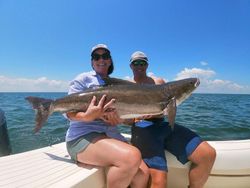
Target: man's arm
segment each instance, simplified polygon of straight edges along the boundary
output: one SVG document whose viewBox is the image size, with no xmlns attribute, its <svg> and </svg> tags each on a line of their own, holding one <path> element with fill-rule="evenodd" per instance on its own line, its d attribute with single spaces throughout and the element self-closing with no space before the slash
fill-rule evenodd
<svg viewBox="0 0 250 188">
<path fill-rule="evenodd" d="M 164 79 L 156 77 L 152 77 L 152 78 L 154 81 L 156 85 L 158 85 L 166 83 L 164 80 Z"/>
</svg>

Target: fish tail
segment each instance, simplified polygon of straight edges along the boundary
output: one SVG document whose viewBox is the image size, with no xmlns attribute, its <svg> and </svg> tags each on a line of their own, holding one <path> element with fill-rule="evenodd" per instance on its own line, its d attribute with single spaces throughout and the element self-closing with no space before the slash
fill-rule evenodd
<svg viewBox="0 0 250 188">
<path fill-rule="evenodd" d="M 35 122 L 36 120 L 36 125 L 34 129 L 34 131 L 35 133 L 39 131 L 42 127 L 43 125 L 47 120 L 49 116 L 52 112 L 51 108 L 53 100 L 49 99 L 47 99 L 36 97 L 35 97 L 30 96 L 25 98 L 32 106 L 36 111 L 36 115 Z"/>
</svg>

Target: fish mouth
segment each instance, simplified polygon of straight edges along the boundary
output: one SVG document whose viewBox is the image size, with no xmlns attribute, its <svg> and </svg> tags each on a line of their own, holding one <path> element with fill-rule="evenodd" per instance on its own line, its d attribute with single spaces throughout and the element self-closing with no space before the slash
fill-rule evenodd
<svg viewBox="0 0 250 188">
<path fill-rule="evenodd" d="M 200 81 L 197 77 L 197 80 L 195 84 L 194 85 L 196 88 L 200 85 Z"/>
</svg>

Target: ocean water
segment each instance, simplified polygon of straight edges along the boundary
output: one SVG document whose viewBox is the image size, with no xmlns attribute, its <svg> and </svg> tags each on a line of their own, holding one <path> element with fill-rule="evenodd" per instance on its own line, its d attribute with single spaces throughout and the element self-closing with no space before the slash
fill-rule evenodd
<svg viewBox="0 0 250 188">
<path fill-rule="evenodd" d="M 189 128 L 195 131 L 205 140 L 229 140 L 250 139 L 250 95 L 224 94 L 194 94 L 178 107 L 177 112 L 176 122 Z M 65 141 L 64 140 L 69 123 L 60 113 L 54 113 L 49 119 L 45 126 L 36 134 L 33 133 L 35 115 L 29 103 L 24 98 L 28 96 L 35 96 L 53 99 L 66 96 L 66 93 L 0 93 L 0 107 L 5 113 L 12 150 L 12 153 L 18 153 L 51 145 Z M 130 133 L 130 126 L 119 125 L 119 129 L 124 133 Z"/>
</svg>

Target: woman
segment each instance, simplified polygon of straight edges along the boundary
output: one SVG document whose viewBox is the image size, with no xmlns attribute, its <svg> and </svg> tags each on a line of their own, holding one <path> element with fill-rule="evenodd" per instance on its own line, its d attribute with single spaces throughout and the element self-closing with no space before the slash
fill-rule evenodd
<svg viewBox="0 0 250 188">
<path fill-rule="evenodd" d="M 104 167 L 109 167 L 107 174 L 107 187 L 112 188 L 124 188 L 128 186 L 142 188 L 147 186 L 148 176 L 149 176 L 148 169 L 142 159 L 139 150 L 127 143 L 125 138 L 118 132 L 116 125 L 122 122 L 115 111 L 104 112 L 114 103 L 115 99 L 110 100 L 105 106 L 104 104 L 106 95 L 101 97 L 100 101 L 97 101 L 95 95 L 92 99 L 86 112 L 71 112 L 67 113 L 67 116 L 70 120 L 70 126 L 67 132 L 66 139 L 68 151 L 72 159 L 78 162 L 93 165 Z M 112 73 L 114 68 L 112 58 L 110 54 L 110 51 L 106 45 L 102 44 L 98 44 L 92 48 L 91 57 L 91 64 L 94 71 L 78 75 L 70 84 L 69 94 L 80 92 L 88 88 L 93 88 L 104 84 L 103 78 L 107 77 Z"/>
</svg>

